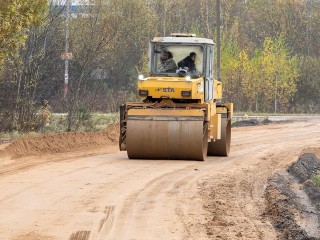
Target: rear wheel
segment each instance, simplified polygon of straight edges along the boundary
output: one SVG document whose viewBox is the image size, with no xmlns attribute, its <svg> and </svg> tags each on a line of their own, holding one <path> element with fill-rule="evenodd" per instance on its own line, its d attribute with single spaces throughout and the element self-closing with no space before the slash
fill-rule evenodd
<svg viewBox="0 0 320 240">
<path fill-rule="evenodd" d="M 208 156 L 228 156 L 229 152 L 230 152 L 231 136 L 231 120 L 229 120 L 226 118 L 222 118 L 221 127 L 221 139 L 217 140 L 214 142 L 209 142 L 208 145 Z"/>
<path fill-rule="evenodd" d="M 202 152 L 203 158 L 198 160 L 204 161 L 207 156 L 208 148 L 208 123 L 205 123 L 203 127 L 203 146 L 202 150 L 203 148 Z"/>
</svg>

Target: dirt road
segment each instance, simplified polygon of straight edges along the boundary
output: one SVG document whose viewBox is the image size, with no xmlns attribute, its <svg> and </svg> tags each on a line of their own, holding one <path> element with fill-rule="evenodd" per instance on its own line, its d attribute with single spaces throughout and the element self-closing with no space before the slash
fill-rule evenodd
<svg viewBox="0 0 320 240">
<path fill-rule="evenodd" d="M 314 119 L 307 122 L 299 122 L 262 126 L 238 128 L 233 129 L 231 157 L 225 158 L 208 158 L 205 162 L 183 161 L 128 160 L 125 152 L 119 152 L 116 146 L 109 146 L 105 149 L 23 158 L 12 160 L 3 155 L 0 161 L 0 239 L 24 240 L 53 239 L 87 240 L 100 239 L 128 240 L 133 239 L 166 239 L 276 239 L 276 234 L 268 219 L 264 217 L 265 205 L 264 192 L 267 180 L 274 172 L 295 161 L 305 147 L 320 147 L 320 119 Z"/>
</svg>

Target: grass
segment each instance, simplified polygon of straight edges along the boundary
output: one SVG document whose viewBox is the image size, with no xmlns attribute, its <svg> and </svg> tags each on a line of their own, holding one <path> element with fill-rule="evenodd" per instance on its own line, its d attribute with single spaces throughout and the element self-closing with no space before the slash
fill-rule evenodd
<svg viewBox="0 0 320 240">
<path fill-rule="evenodd" d="M 98 112 L 90 114 L 86 113 L 78 116 L 75 126 L 76 131 L 84 131 L 88 132 L 99 131 L 103 130 L 111 124 L 119 121 L 119 113 L 100 113 Z M 67 114 L 52 114 L 49 125 L 44 127 L 38 132 L 24 132 L 14 131 L 10 132 L 0 133 L 0 138 L 7 139 L 17 139 L 26 136 L 37 136 L 43 134 L 47 134 L 59 132 L 65 132 L 67 128 Z M 241 117 L 233 120 L 233 122 L 250 119 L 250 116 L 260 116 L 259 121 L 262 121 L 270 116 L 275 114 L 266 113 L 239 112 L 235 112 L 235 115 Z M 304 116 L 308 114 L 276 114 L 279 116 L 284 115 L 291 116 L 289 115 Z M 318 116 L 313 114 L 312 116 Z M 320 182 L 320 176 L 318 180 Z"/>
<path fill-rule="evenodd" d="M 111 113 L 107 114 L 103 113 L 94 113 L 87 115 L 83 115 L 77 118 L 76 119 L 75 127 L 77 131 L 88 131 L 86 132 L 98 131 L 102 130 L 109 126 L 109 125 L 119 121 L 119 113 Z M 50 125 L 44 128 L 45 133 L 46 132 L 62 132 L 66 131 L 67 127 L 67 115 L 65 114 L 53 114 L 50 123 Z"/>
<path fill-rule="evenodd" d="M 251 116 L 320 116 L 320 114 L 313 114 L 297 113 L 269 113 L 253 112 L 240 112 L 236 111 L 238 112 L 234 112 L 234 115 L 238 116 L 242 116 L 246 115 Z"/>
<path fill-rule="evenodd" d="M 37 136 L 42 134 L 39 132 L 27 132 L 11 131 L 13 132 L 8 132 L 0 133 L 0 137 L 1 139 L 5 139 L 12 140 L 21 138 L 27 136 Z"/>
<path fill-rule="evenodd" d="M 234 112 L 234 114 L 233 123 L 245 120 L 255 119 L 261 122 L 270 118 L 275 117 L 319 117 L 320 115 L 320 114 L 295 114 L 273 113 L 263 113 L 245 112 Z"/>
<path fill-rule="evenodd" d="M 320 175 L 315 175 L 313 178 L 314 183 L 315 181 L 316 186 L 320 187 Z"/>
<path fill-rule="evenodd" d="M 95 131 L 99 131 L 104 129 L 110 125 L 114 123 L 119 121 L 119 117 L 120 117 L 119 113 L 112 113 L 108 114 L 94 113 L 91 117 L 90 122 L 91 120 L 92 128 L 85 129 L 83 130 Z"/>
<path fill-rule="evenodd" d="M 100 131 L 106 128 L 110 125 L 119 121 L 119 113 L 111 113 L 107 114 L 103 113 L 92 113 L 94 114 L 89 114 L 84 117 L 78 117 L 76 121 L 75 131 L 80 131 L 91 132 Z M 0 133 L 0 139 L 18 139 L 22 137 L 29 136 L 38 136 L 43 134 L 47 134 L 61 132 L 66 132 L 67 128 L 67 114 L 52 114 L 49 125 L 44 127 L 40 131 L 34 132 L 21 132 L 17 131 L 7 132 Z"/>
</svg>

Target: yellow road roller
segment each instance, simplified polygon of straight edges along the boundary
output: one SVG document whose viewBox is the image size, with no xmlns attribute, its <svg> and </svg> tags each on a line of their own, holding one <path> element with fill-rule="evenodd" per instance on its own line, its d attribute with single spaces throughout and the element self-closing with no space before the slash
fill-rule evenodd
<svg viewBox="0 0 320 240">
<path fill-rule="evenodd" d="M 199 38 L 192 34 L 173 34 L 169 37 L 156 37 L 151 40 L 149 50 L 149 71 L 148 76 L 140 75 L 138 81 L 138 92 L 141 102 L 128 102 L 120 107 L 120 135 L 119 146 L 121 151 L 126 151 L 129 159 L 161 159 L 184 160 L 198 160 L 203 161 L 208 156 L 228 156 L 230 150 L 231 130 L 231 121 L 233 114 L 233 103 L 222 103 L 222 83 L 214 78 L 214 43 L 212 39 Z"/>
</svg>

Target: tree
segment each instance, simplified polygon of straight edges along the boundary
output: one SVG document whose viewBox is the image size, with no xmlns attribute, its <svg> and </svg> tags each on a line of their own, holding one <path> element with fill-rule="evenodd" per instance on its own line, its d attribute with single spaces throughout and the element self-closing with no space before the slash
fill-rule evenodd
<svg viewBox="0 0 320 240">
<path fill-rule="evenodd" d="M 56 49 L 62 48 L 61 31 L 61 21 L 59 12 L 53 11 L 47 11 L 40 26 L 31 26 L 28 31 L 28 36 L 25 42 L 25 46 L 19 49 L 18 53 L 10 58 L 5 65 L 5 69 L 0 86 L 0 105 L 1 111 L 0 116 L 1 128 L 9 130 L 34 130 L 40 127 L 37 121 L 37 111 L 43 101 L 48 99 L 56 94 L 58 80 L 56 71 L 58 68 L 60 60 L 60 51 L 56 51 Z"/>
<path fill-rule="evenodd" d="M 31 25 L 39 24 L 47 8 L 47 0 L 2 0 L 2 3 L 0 5 L 0 42 L 0 66 L 3 62 L 8 56 L 15 54 L 20 47 L 23 46 L 28 35 L 28 30 Z"/>
<path fill-rule="evenodd" d="M 283 38 L 277 38 L 275 39 L 267 38 L 264 42 L 264 47 L 259 66 L 260 66 L 259 77 L 262 81 L 261 90 L 262 88 L 263 99 L 260 103 L 266 111 L 271 111 L 272 102 L 274 102 L 274 111 L 277 112 L 277 104 L 279 104 L 282 110 L 286 109 L 289 100 L 293 95 L 296 91 L 297 82 L 298 78 L 298 66 L 297 57 L 291 56 L 284 42 Z"/>
<path fill-rule="evenodd" d="M 215 1 L 207 0 L 135 0 L 91 0 L 82 5 L 85 14 L 73 15 L 70 22 L 70 51 L 74 57 L 70 60 L 69 91 L 67 97 L 62 100 L 64 73 L 64 65 L 61 58 L 65 43 L 65 8 L 56 1 L 49 1 L 53 5 L 46 8 L 47 0 L 2 0 L 0 7 L 0 65 L 5 66 L 0 77 L 0 130 L 11 129 L 29 130 L 33 128 L 38 109 L 44 99 L 49 100 L 54 112 L 68 111 L 69 129 L 78 129 L 78 117 L 84 112 L 89 113 L 93 111 L 111 112 L 118 111 L 118 105 L 136 96 L 136 85 L 138 73 L 147 73 L 148 59 L 148 41 L 155 36 L 167 36 L 173 32 L 195 33 L 200 37 L 215 38 Z M 320 75 L 318 62 L 320 54 L 320 1 L 316 0 L 231 0 L 222 2 L 222 27 L 222 78 L 225 99 L 235 102 L 235 109 L 239 111 L 276 111 L 313 112 L 320 111 L 319 102 L 319 83 Z"/>
<path fill-rule="evenodd" d="M 319 57 L 306 56 L 299 59 L 299 73 L 300 77 L 299 81 L 297 85 L 297 91 L 293 99 L 293 104 L 292 102 L 294 112 L 313 113 L 320 113 L 320 76 L 320 61 Z"/>
<path fill-rule="evenodd" d="M 226 98 L 231 101 L 236 102 L 236 110 L 253 110 L 255 106 L 255 111 L 270 111 L 279 105 L 282 110 L 285 111 L 290 99 L 296 91 L 296 85 L 298 78 L 298 63 L 296 57 L 292 57 L 286 47 L 283 38 L 274 39 L 266 38 L 264 42 L 264 50 L 256 51 L 251 58 L 244 50 L 240 51 L 236 45 L 230 43 L 224 46 L 222 53 L 222 69 L 224 86 Z"/>
<path fill-rule="evenodd" d="M 70 47 L 73 52 L 74 57 L 71 64 L 70 79 L 70 90 L 67 98 L 64 103 L 68 111 L 68 130 L 72 130 L 76 126 L 77 112 L 84 108 L 88 111 L 95 108 L 99 99 L 105 99 L 104 103 L 107 109 L 114 111 L 118 110 L 119 102 L 123 100 L 123 96 L 118 95 L 120 91 L 129 95 L 131 91 L 136 91 L 135 86 L 138 74 L 137 70 L 144 64 L 142 58 L 148 48 L 148 36 L 152 35 L 153 15 L 143 0 L 136 1 L 126 0 L 114 0 L 107 3 L 103 1 L 96 1 L 95 6 L 88 16 L 79 17 L 73 21 L 70 36 Z M 92 73 L 97 73 L 98 70 L 103 73 L 97 79 Z"/>
</svg>

